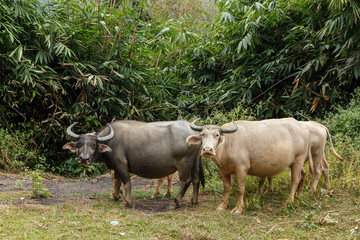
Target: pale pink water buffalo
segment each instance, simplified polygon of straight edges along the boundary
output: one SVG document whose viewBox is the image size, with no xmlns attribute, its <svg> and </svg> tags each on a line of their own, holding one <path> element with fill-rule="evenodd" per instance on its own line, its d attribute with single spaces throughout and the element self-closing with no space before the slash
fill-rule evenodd
<svg viewBox="0 0 360 240">
<path fill-rule="evenodd" d="M 194 125 L 197 120 L 191 123 L 191 128 L 200 134 L 189 136 L 186 141 L 190 144 L 201 144 L 201 153 L 203 157 L 211 158 L 217 166 L 221 172 L 224 186 L 224 195 L 222 203 L 218 206 L 218 210 L 223 210 L 228 208 L 231 182 L 231 174 L 236 174 L 238 198 L 237 204 L 231 213 L 241 213 L 244 208 L 244 204 L 243 199 L 245 187 L 246 175 L 252 175 L 262 177 L 272 177 L 289 167 L 291 168 L 291 174 L 292 184 L 289 199 L 292 203 L 296 190 L 302 177 L 301 173 L 310 148 L 310 135 L 309 130 L 303 127 L 294 119 L 271 119 L 260 121 L 238 121 L 226 124 L 221 127 L 213 125 L 198 126 Z"/>
<path fill-rule="evenodd" d="M 331 136 L 327 128 L 323 125 L 319 123 L 312 121 L 297 121 L 300 125 L 309 131 L 310 137 L 310 147 L 308 155 L 309 164 L 309 168 L 313 178 L 311 185 L 311 191 L 315 194 L 317 186 L 321 173 L 324 177 L 325 185 L 327 189 L 330 189 L 329 170 L 329 165 L 326 160 L 325 154 L 325 150 L 326 140 L 328 139 L 329 143 L 329 147 L 332 154 L 337 158 L 342 161 L 344 160 L 334 149 L 332 141 Z M 302 172 L 302 178 L 299 185 L 298 190 L 299 193 L 302 193 L 304 184 L 304 179 L 306 174 L 304 170 Z M 265 177 L 260 180 L 258 191 L 258 193 L 261 193 L 266 178 Z M 268 176 L 269 184 L 268 188 L 266 192 L 273 192 L 272 178 Z"/>
</svg>

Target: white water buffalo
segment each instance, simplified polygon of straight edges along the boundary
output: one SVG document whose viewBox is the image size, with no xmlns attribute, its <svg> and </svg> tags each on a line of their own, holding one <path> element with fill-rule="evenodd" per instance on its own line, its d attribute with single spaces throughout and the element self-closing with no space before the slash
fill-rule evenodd
<svg viewBox="0 0 360 240">
<path fill-rule="evenodd" d="M 310 150 L 308 154 L 309 166 L 310 171 L 313 177 L 313 180 L 311 186 L 311 192 L 315 193 L 320 176 L 323 174 L 326 188 L 330 190 L 329 170 L 329 166 L 326 160 L 325 153 L 324 154 L 326 141 L 328 138 L 329 142 L 330 150 L 335 157 L 342 161 L 344 160 L 334 149 L 332 141 L 331 136 L 327 128 L 323 125 L 319 123 L 312 121 L 297 121 L 303 128 L 308 130 L 310 135 Z M 303 169 L 302 174 L 302 178 L 299 184 L 298 191 L 301 194 L 303 190 L 304 180 L 306 173 Z M 266 178 L 261 178 L 259 184 L 258 193 L 261 193 Z M 272 178 L 268 177 L 269 184 L 267 192 L 273 192 Z"/>
<path fill-rule="evenodd" d="M 309 167 L 310 171 L 313 176 L 313 180 L 311 184 L 311 191 L 316 192 L 317 185 L 321 174 L 323 174 L 326 188 L 330 189 L 329 172 L 329 166 L 326 160 L 324 151 L 325 151 L 326 138 L 329 142 L 330 150 L 335 157 L 342 161 L 344 160 L 334 149 L 332 141 L 331 136 L 327 128 L 323 125 L 319 123 L 312 121 L 299 121 L 299 125 L 300 124 L 309 130 L 310 136 L 310 148 L 309 163 Z"/>
<path fill-rule="evenodd" d="M 78 141 L 64 144 L 63 149 L 68 149 L 74 152 L 77 148 L 79 163 L 88 164 L 94 162 L 104 162 L 109 169 L 114 170 L 114 176 L 115 180 L 114 185 L 115 192 L 114 197 L 119 197 L 121 183 L 124 183 L 125 195 L 124 200 L 126 205 L 131 205 L 131 188 L 130 173 L 146 178 L 160 178 L 168 176 L 178 170 L 180 185 L 180 190 L 174 201 L 177 208 L 181 200 L 190 184 L 193 183 L 193 190 L 192 203 L 196 204 L 198 200 L 199 182 L 204 183 L 199 146 L 189 146 L 186 142 L 187 137 L 196 133 L 190 129 L 190 122 L 182 120 L 169 122 L 159 122 L 147 123 L 136 121 L 125 120 L 113 122 L 102 128 L 93 135 L 86 134 L 78 135 L 71 130 L 76 123 L 70 125 L 67 129 L 67 134 Z"/>
<path fill-rule="evenodd" d="M 243 196 L 244 194 L 246 177 L 248 174 L 261 177 L 271 177 L 290 167 L 291 171 L 292 184 L 289 199 L 292 203 L 296 190 L 301 179 L 301 172 L 309 150 L 310 135 L 308 130 L 303 128 L 295 119 L 270 119 L 261 121 L 238 121 L 226 124 L 221 127 L 213 125 L 206 125 L 202 127 L 194 125 L 197 120 L 191 123 L 191 128 L 195 131 L 201 132 L 197 135 L 189 136 L 187 139 L 188 145 L 201 144 L 201 153 L 203 157 L 211 158 L 217 166 L 221 172 L 224 186 L 224 197 L 222 203 L 218 206 L 218 210 L 223 210 L 227 208 L 229 204 L 229 200 L 231 181 L 231 174 L 236 174 L 238 198 L 237 204 L 231 213 L 241 213 L 244 208 Z"/>
</svg>

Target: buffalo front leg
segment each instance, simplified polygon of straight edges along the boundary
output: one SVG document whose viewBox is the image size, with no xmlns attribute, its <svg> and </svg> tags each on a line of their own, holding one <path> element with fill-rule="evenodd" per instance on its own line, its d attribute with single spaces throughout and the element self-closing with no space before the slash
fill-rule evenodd
<svg viewBox="0 0 360 240">
<path fill-rule="evenodd" d="M 216 209 L 221 211 L 227 209 L 229 205 L 229 200 L 231 184 L 231 176 L 230 174 L 226 174 L 222 173 L 222 177 L 224 190 L 224 195 L 222 203 Z"/>
<path fill-rule="evenodd" d="M 178 208 L 180 205 L 180 203 L 185 193 L 191 182 L 190 180 L 186 181 L 181 181 L 180 179 L 180 187 L 179 192 L 174 200 L 175 206 L 175 208 Z"/>
<path fill-rule="evenodd" d="M 178 169 L 179 178 L 180 186 L 179 191 L 177 195 L 174 200 L 175 206 L 175 208 L 178 208 L 182 199 L 192 180 L 191 172 L 187 171 L 188 168 L 184 167 L 185 168 Z"/>
<path fill-rule="evenodd" d="M 121 179 L 119 175 L 114 172 L 116 171 L 111 170 L 111 175 L 113 186 L 113 191 L 111 195 L 111 199 L 112 198 L 115 200 L 119 200 L 120 198 L 120 194 L 122 193 L 121 189 L 121 185 L 122 183 Z"/>
<path fill-rule="evenodd" d="M 244 209 L 244 203 L 243 199 L 245 190 L 246 177 L 247 175 L 246 171 L 241 170 L 237 170 L 236 174 L 237 178 L 237 186 L 238 200 L 235 208 L 230 212 L 236 214 L 241 213 Z"/>
<path fill-rule="evenodd" d="M 130 205 L 131 207 L 131 182 L 130 180 L 125 183 L 124 184 L 125 195 L 124 200 L 125 205 L 129 207 Z"/>
</svg>

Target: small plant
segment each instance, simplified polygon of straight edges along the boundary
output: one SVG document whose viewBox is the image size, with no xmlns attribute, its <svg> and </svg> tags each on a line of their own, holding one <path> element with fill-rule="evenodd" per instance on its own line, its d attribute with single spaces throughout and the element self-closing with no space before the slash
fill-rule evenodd
<svg viewBox="0 0 360 240">
<path fill-rule="evenodd" d="M 32 188 L 33 192 L 32 193 L 32 197 L 37 197 L 46 198 L 51 197 L 51 193 L 49 193 L 47 188 L 43 185 L 43 179 L 38 172 L 32 172 L 29 176 L 31 177 L 32 183 Z"/>
<path fill-rule="evenodd" d="M 20 179 L 16 181 L 15 186 L 16 189 L 23 189 L 23 183 L 26 181 L 24 179 L 20 178 Z"/>
<path fill-rule="evenodd" d="M 310 213 L 305 216 L 305 218 L 306 222 L 305 220 L 301 225 L 301 227 L 307 229 L 314 229 L 319 227 L 316 224 L 316 216 L 320 214 L 319 213 L 314 211 L 311 211 Z"/>
</svg>

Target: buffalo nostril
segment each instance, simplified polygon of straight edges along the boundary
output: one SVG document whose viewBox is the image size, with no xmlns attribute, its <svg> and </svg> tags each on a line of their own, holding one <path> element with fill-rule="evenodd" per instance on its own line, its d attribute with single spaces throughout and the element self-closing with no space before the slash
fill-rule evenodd
<svg viewBox="0 0 360 240">
<path fill-rule="evenodd" d="M 84 161 L 89 160 L 89 157 L 79 156 L 79 160 Z"/>
<path fill-rule="evenodd" d="M 213 152 L 213 148 L 208 147 L 204 147 L 203 150 L 203 152 L 207 152 L 212 153 Z"/>
</svg>

